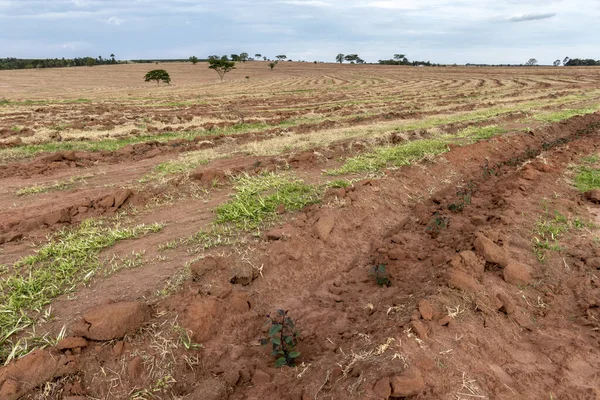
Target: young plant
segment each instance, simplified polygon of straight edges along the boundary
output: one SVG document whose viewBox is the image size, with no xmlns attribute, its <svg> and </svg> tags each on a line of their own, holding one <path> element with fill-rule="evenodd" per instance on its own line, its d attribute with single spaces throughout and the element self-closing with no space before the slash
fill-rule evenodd
<svg viewBox="0 0 600 400">
<path fill-rule="evenodd" d="M 494 176 L 498 176 L 500 171 L 496 168 L 489 165 L 489 161 L 487 159 L 483 167 L 483 179 L 486 180 L 491 177 Z"/>
<path fill-rule="evenodd" d="M 457 190 L 456 194 L 458 198 L 459 198 L 457 202 L 453 203 L 448 206 L 448 209 L 453 212 L 462 212 L 465 206 L 471 204 L 472 196 L 475 190 L 475 184 L 469 182 L 466 186 Z"/>
<path fill-rule="evenodd" d="M 370 273 L 374 278 L 376 283 L 380 286 L 384 286 L 388 287 L 391 286 L 391 282 L 390 277 L 385 264 L 382 264 L 375 266 L 371 269 Z"/>
<path fill-rule="evenodd" d="M 295 366 L 295 359 L 299 357 L 300 353 L 296 349 L 299 333 L 296 329 L 292 319 L 287 316 L 288 312 L 280 309 L 273 318 L 270 314 L 266 323 L 271 325 L 268 332 L 268 338 L 261 339 L 261 344 L 264 345 L 271 343 L 272 347 L 272 355 L 277 358 L 275 362 L 275 367 L 278 368 L 285 365 L 290 366 Z"/>
<path fill-rule="evenodd" d="M 449 222 L 449 218 L 443 215 L 439 212 L 436 212 L 427 227 L 426 230 L 430 235 L 435 236 L 441 232 L 441 230 L 447 228 Z"/>
</svg>

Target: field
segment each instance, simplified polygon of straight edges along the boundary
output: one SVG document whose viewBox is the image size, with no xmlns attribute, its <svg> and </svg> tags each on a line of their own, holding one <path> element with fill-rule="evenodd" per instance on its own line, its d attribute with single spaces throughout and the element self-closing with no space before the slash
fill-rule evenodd
<svg viewBox="0 0 600 400">
<path fill-rule="evenodd" d="M 600 399 L 600 68 L 431 68 L 280 62 L 272 72 L 264 62 L 247 62 L 225 76 L 224 84 L 205 64 L 126 65 L 0 72 L 0 366 L 0 399 L 389 399 Z M 164 68 L 171 74 L 171 86 L 143 82 L 143 75 L 151 68 Z"/>
</svg>

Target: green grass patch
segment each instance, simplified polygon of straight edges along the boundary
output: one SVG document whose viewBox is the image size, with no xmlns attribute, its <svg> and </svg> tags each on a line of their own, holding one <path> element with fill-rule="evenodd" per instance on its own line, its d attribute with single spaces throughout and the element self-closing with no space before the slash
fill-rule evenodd
<svg viewBox="0 0 600 400">
<path fill-rule="evenodd" d="M 99 255 L 102 250 L 122 240 L 131 239 L 150 233 L 159 232 L 162 228 L 160 224 L 140 225 L 130 228 L 118 226 L 110 227 L 102 220 L 86 220 L 74 229 L 64 229 L 58 233 L 45 245 L 34 254 L 18 260 L 0 281 L 0 361 L 4 361 L 12 352 L 7 348 L 16 346 L 9 341 L 13 335 L 22 331 L 34 324 L 43 312 L 45 307 L 56 297 L 73 291 L 82 283 L 87 283 L 100 267 Z"/>
<path fill-rule="evenodd" d="M 586 222 L 579 218 L 570 219 L 556 210 L 551 214 L 545 206 L 546 210 L 544 214 L 539 218 L 534 229 L 533 245 L 535 254 L 540 262 L 544 262 L 546 257 L 546 250 L 551 251 L 561 251 L 562 249 L 559 243 L 559 239 L 565 234 L 574 229 L 577 230 L 589 228 L 594 229 L 597 227 L 591 222 Z"/>
<path fill-rule="evenodd" d="M 454 137 L 461 138 L 465 138 L 470 139 L 476 141 L 489 139 L 496 136 L 501 135 L 507 132 L 506 129 L 497 125 L 488 125 L 490 126 L 478 127 L 469 127 L 462 130 L 457 133 Z"/>
<path fill-rule="evenodd" d="M 440 140 L 418 140 L 394 146 L 383 146 L 375 148 L 372 152 L 364 154 L 348 159 L 344 165 L 338 169 L 327 171 L 331 175 L 340 175 L 352 173 L 371 172 L 375 172 L 386 167 L 396 167 L 409 165 L 413 162 L 421 160 L 426 157 L 438 155 L 449 151 L 446 141 Z"/>
<path fill-rule="evenodd" d="M 314 186 L 308 185 L 298 178 L 272 173 L 266 173 L 261 175 L 253 176 L 243 175 L 234 179 L 234 188 L 236 192 L 231 200 L 216 209 L 217 218 L 215 223 L 220 224 L 232 223 L 245 230 L 250 230 L 258 228 L 266 222 L 275 219 L 277 206 L 283 205 L 286 211 L 296 211 L 307 205 L 319 202 L 321 189 Z"/>
<path fill-rule="evenodd" d="M 594 164 L 598 164 L 600 161 L 600 157 L 598 154 L 594 154 L 587 157 L 582 158 L 582 162 L 585 164 L 594 165 Z"/>
<path fill-rule="evenodd" d="M 581 166 L 575 178 L 575 185 L 577 189 L 583 192 L 586 192 L 590 190 L 600 188 L 600 169 Z"/>
<path fill-rule="evenodd" d="M 346 188 L 351 186 L 352 185 L 352 181 L 343 179 L 337 179 L 339 180 L 334 180 L 327 183 L 326 186 L 333 188 Z"/>
<path fill-rule="evenodd" d="M 548 123 L 554 123 L 569 119 L 573 117 L 578 116 L 589 114 L 598 111 L 598 107 L 594 108 L 576 109 L 570 109 L 547 113 L 543 113 L 535 115 L 534 118 L 537 120 Z"/>
<path fill-rule="evenodd" d="M 154 167 L 154 171 L 160 176 L 186 172 L 196 168 L 201 165 L 209 164 L 209 159 L 199 159 L 195 160 L 183 159 L 181 160 L 171 160 L 162 163 Z"/>
</svg>

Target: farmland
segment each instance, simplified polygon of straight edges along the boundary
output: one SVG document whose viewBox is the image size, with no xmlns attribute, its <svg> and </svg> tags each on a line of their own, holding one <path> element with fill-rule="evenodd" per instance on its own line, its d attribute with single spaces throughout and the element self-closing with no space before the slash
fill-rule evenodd
<svg viewBox="0 0 600 400">
<path fill-rule="evenodd" d="M 271 71 L 266 62 L 246 62 L 225 76 L 225 83 L 203 63 L 160 64 L 171 75 L 171 86 L 142 82 L 151 65 L 137 64 L 0 72 L 0 362 L 0 399 L 77 399 L 229 399 L 546 398 L 599 398 L 600 336 L 600 191 L 600 99 L 600 68 L 491 68 L 343 65 L 281 62 Z M 299 335 L 289 341 L 283 369 L 271 353 L 285 327 L 264 324 L 281 309 L 287 311 Z"/>
</svg>

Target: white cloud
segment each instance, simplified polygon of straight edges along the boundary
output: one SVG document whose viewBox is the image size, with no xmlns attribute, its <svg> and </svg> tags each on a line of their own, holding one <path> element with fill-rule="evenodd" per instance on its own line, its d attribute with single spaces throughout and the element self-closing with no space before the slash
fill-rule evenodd
<svg viewBox="0 0 600 400">
<path fill-rule="evenodd" d="M 385 9 L 400 10 L 416 10 L 420 8 L 418 3 L 410 1 L 403 1 L 386 0 L 382 1 L 376 1 L 367 3 L 365 6 L 366 7 Z"/>
<path fill-rule="evenodd" d="M 546 63 L 568 55 L 572 57 L 600 57 L 600 44 L 597 40 L 600 15 L 600 1 L 596 0 L 129 0 L 0 0 L 0 23 L 3 27 L 3 38 L 12 44 L 27 39 L 25 46 L 0 47 L 1 52 L 33 57 L 62 56 L 69 51 L 82 55 L 89 51 L 99 54 L 117 53 L 123 58 L 162 57 L 189 57 L 193 52 L 199 56 L 228 53 L 259 52 L 271 57 L 282 52 L 290 57 L 332 61 L 336 53 L 357 53 L 369 62 L 390 57 L 395 53 L 406 53 L 410 59 L 427 59 L 437 62 L 523 62 L 532 57 Z M 115 25 L 127 31 L 128 41 L 122 41 L 111 35 Z M 72 44 L 75 37 L 90 46 Z M 50 43 L 68 44 L 67 47 L 51 47 Z M 28 26 L 27 33 L 23 33 L 22 26 Z"/>
<path fill-rule="evenodd" d="M 105 22 L 107 22 L 109 24 L 118 26 L 124 23 L 125 21 L 125 20 L 117 16 L 112 16 L 105 20 Z"/>
<path fill-rule="evenodd" d="M 282 0 L 277 2 L 277 3 L 282 4 L 293 5 L 302 6 L 323 7 L 329 7 L 334 6 L 330 3 L 324 2 L 325 1 L 313 0 Z"/>
<path fill-rule="evenodd" d="M 59 46 L 55 46 L 67 50 L 74 51 L 84 49 L 89 47 L 89 43 L 83 42 L 79 42 L 75 41 L 77 42 L 71 42 L 63 43 Z"/>
<path fill-rule="evenodd" d="M 553 17 L 557 15 L 556 13 L 531 13 L 529 14 L 525 14 L 514 16 L 510 18 L 509 17 L 509 21 L 514 22 L 520 22 L 538 20 L 548 19 Z"/>
</svg>

